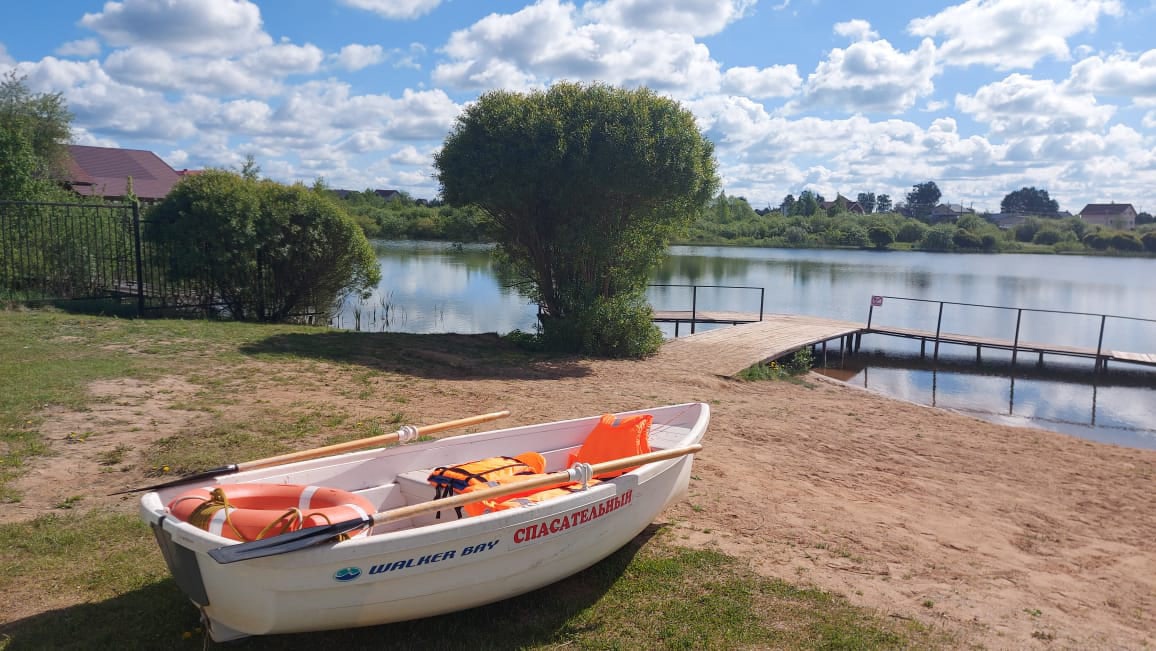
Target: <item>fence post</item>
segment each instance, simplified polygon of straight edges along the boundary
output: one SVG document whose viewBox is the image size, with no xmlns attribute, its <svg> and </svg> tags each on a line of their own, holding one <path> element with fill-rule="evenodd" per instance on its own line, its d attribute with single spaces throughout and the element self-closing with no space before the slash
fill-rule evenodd
<svg viewBox="0 0 1156 651">
<path fill-rule="evenodd" d="M 140 206 L 139 201 L 134 199 L 131 203 L 132 209 L 132 217 L 134 233 L 134 244 L 135 266 L 137 297 L 137 303 L 138 317 L 143 317 L 145 310 L 144 279 L 143 259 L 142 250 L 142 240 L 140 224 Z"/>
<path fill-rule="evenodd" d="M 1101 323 L 1098 343 L 1096 355 L 1096 361 L 1095 366 L 1099 368 L 1099 370 L 1104 371 L 1106 370 L 1106 360 L 1101 361 L 1101 357 L 1103 338 L 1106 320 L 1107 315 L 1101 315 Z"/>
<path fill-rule="evenodd" d="M 759 322 L 763 321 L 764 312 L 765 294 L 765 287 L 760 287 L 760 299 Z"/>
<path fill-rule="evenodd" d="M 692 286 L 692 305 L 691 328 L 691 334 L 694 334 L 696 329 L 697 300 L 697 285 Z"/>
<path fill-rule="evenodd" d="M 936 336 L 933 355 L 933 359 L 937 361 L 940 344 L 940 338 L 943 308 L 945 303 L 941 301 L 939 304 L 939 310 L 938 314 Z"/>
<path fill-rule="evenodd" d="M 1017 320 L 1013 345 L 1011 364 L 1014 367 L 1016 363 L 1018 351 L 1018 342 L 1020 331 L 1023 308 L 1019 308 L 1017 311 Z"/>
</svg>

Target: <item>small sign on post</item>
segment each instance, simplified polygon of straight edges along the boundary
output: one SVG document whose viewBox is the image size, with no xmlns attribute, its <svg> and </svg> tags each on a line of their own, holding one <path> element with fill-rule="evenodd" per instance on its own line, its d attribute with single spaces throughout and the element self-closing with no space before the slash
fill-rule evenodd
<svg viewBox="0 0 1156 651">
<path fill-rule="evenodd" d="M 881 307 L 884 301 L 884 297 L 879 295 L 873 295 L 871 298 L 871 307 Z"/>
</svg>

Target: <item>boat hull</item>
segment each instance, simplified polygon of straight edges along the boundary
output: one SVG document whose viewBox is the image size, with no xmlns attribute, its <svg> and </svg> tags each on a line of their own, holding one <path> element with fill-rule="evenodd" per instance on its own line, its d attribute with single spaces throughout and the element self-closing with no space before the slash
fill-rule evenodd
<svg viewBox="0 0 1156 651">
<path fill-rule="evenodd" d="M 688 456 L 651 464 L 582 491 L 529 507 L 459 519 L 450 511 L 435 519 L 400 523 L 398 529 L 281 555 L 222 565 L 209 558 L 207 551 L 230 542 L 166 515 L 160 494 L 142 498 L 142 516 L 152 524 L 167 562 L 182 589 L 202 610 L 213 640 L 222 641 L 247 635 L 312 631 L 382 624 L 461 610 L 509 598 L 544 586 L 574 574 L 608 556 L 641 532 L 664 508 L 686 492 L 693 460 Z M 496 446 L 509 454 L 525 451 L 516 447 L 538 440 L 555 460 L 574 448 L 597 419 L 591 417 L 535 431 L 535 425 L 420 444 L 423 454 L 390 451 L 394 466 L 424 468 L 429 458 L 445 458 L 451 464 L 488 455 Z M 402 478 L 385 487 L 357 486 L 368 468 L 390 466 L 378 451 L 294 464 L 271 474 L 290 483 L 313 482 L 318 472 L 355 484 L 340 487 L 365 493 L 387 508 L 397 505 L 405 492 Z M 643 411 L 669 417 L 651 427 L 661 448 L 688 445 L 700 441 L 710 415 L 706 405 L 682 405 Z M 270 472 L 253 471 L 250 477 L 232 476 L 228 480 L 269 481 Z"/>
</svg>

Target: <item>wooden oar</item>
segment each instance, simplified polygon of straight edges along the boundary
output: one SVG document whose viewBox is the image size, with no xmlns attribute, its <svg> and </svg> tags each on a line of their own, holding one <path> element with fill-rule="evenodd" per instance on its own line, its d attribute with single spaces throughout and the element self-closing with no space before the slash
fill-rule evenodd
<svg viewBox="0 0 1156 651">
<path fill-rule="evenodd" d="M 572 469 L 546 474 L 534 479 L 379 512 L 364 517 L 322 526 L 307 528 L 264 539 L 209 549 L 209 555 L 219 563 L 224 564 L 287 553 L 333 541 L 338 536 L 368 526 L 373 526 L 433 511 L 452 509 L 465 504 L 525 491 L 579 481 L 579 471 Z M 700 444 L 662 450 L 591 465 L 589 477 L 695 453 L 703 449 Z"/>
<path fill-rule="evenodd" d="M 505 417 L 511 413 L 507 410 L 495 412 L 419 427 L 405 426 L 395 432 L 257 460 L 228 465 L 181 477 L 162 483 L 119 491 L 109 495 L 116 495 L 155 490 L 194 481 L 213 478 L 219 476 L 338 454 L 354 450 L 363 449 L 398 441 L 404 442 L 423 436 L 450 429 L 465 427 Z"/>
</svg>

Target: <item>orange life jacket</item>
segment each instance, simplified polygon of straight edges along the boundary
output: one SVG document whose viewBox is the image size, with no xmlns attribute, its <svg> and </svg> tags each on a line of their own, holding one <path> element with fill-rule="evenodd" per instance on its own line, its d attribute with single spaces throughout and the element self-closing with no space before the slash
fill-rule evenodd
<svg viewBox="0 0 1156 651">
<path fill-rule="evenodd" d="M 612 414 L 604 414 L 578 451 L 569 455 L 568 468 L 579 462 L 595 464 L 650 452 L 648 441 L 648 433 L 653 419 L 653 415 L 645 414 L 622 417 L 615 423 L 616 417 Z M 597 479 L 606 479 L 619 476 L 637 467 L 598 475 Z"/>
<path fill-rule="evenodd" d="M 543 472 L 546 463 L 544 457 L 536 452 L 527 452 L 515 457 L 492 457 L 453 466 L 435 468 L 426 480 L 435 487 L 435 500 L 461 494 L 474 487 L 485 488 L 516 477 L 529 478 Z M 462 507 L 457 507 L 458 518 L 462 517 Z M 440 518 L 440 511 L 436 517 Z"/>
</svg>

